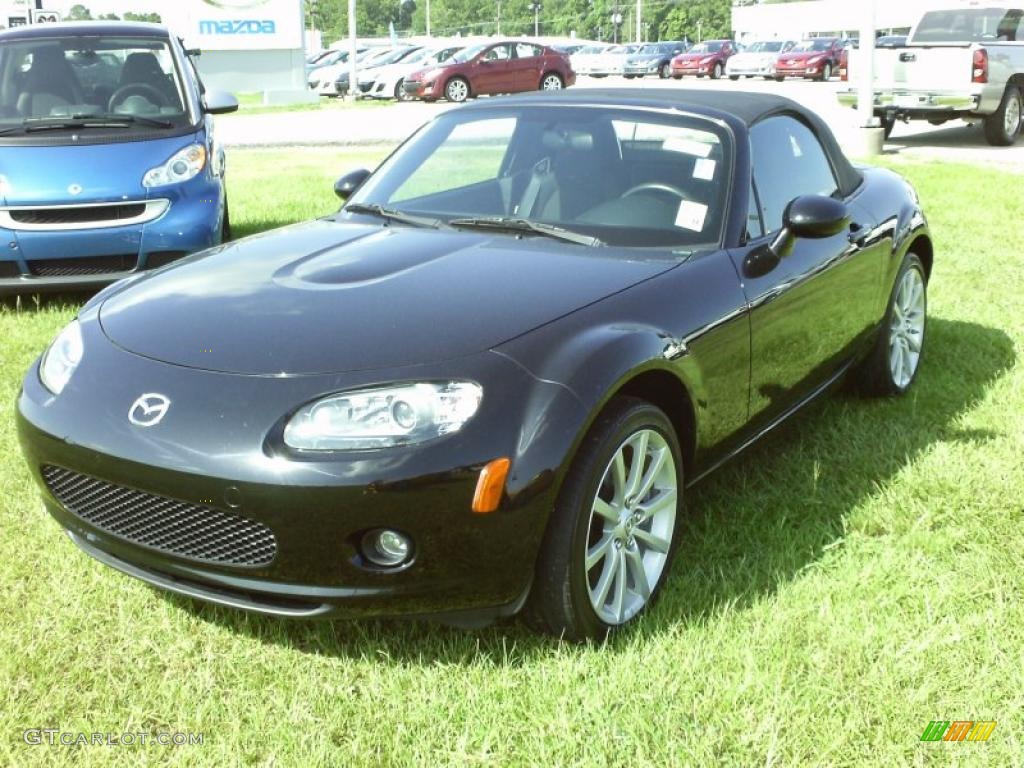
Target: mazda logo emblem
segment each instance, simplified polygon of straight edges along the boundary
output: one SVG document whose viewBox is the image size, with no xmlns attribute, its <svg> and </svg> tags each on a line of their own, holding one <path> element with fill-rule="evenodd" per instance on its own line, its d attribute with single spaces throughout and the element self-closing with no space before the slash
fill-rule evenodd
<svg viewBox="0 0 1024 768">
<path fill-rule="evenodd" d="M 170 399 L 160 393 L 147 393 L 138 397 L 132 404 L 128 413 L 128 419 L 134 425 L 142 427 L 150 427 L 159 423 L 163 418 L 168 410 L 171 403 Z"/>
</svg>

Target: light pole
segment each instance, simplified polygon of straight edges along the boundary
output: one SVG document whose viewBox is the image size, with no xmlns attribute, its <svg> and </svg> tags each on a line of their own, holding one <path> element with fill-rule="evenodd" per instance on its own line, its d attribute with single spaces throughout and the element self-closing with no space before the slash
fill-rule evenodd
<svg viewBox="0 0 1024 768">
<path fill-rule="evenodd" d="M 613 43 L 618 44 L 618 34 L 623 21 L 623 15 L 617 10 L 611 15 L 610 20 L 613 26 Z"/>
<path fill-rule="evenodd" d="M 539 14 L 543 7 L 542 3 L 535 0 L 528 5 L 528 7 L 534 14 L 534 36 L 539 37 Z"/>
</svg>

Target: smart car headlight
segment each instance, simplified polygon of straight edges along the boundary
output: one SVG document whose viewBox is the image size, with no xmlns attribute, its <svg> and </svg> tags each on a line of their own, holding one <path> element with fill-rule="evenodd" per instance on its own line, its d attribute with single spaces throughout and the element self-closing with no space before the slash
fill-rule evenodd
<svg viewBox="0 0 1024 768">
<path fill-rule="evenodd" d="M 419 443 L 458 431 L 474 416 L 482 399 L 482 388 L 476 383 L 464 381 L 420 382 L 344 392 L 322 398 L 304 406 L 290 418 L 284 430 L 284 442 L 293 449 L 314 451 L 375 449 Z"/>
<path fill-rule="evenodd" d="M 205 166 L 207 158 L 206 148 L 201 144 L 196 143 L 186 147 L 175 154 L 163 164 L 153 168 L 146 172 L 143 178 L 143 186 L 150 188 L 183 182 L 193 178 L 201 172 Z"/>
<path fill-rule="evenodd" d="M 72 320 L 57 336 L 45 352 L 41 361 L 39 370 L 42 383 L 48 390 L 57 396 L 64 389 L 81 360 L 83 353 L 83 344 L 80 326 L 78 320 Z"/>
</svg>

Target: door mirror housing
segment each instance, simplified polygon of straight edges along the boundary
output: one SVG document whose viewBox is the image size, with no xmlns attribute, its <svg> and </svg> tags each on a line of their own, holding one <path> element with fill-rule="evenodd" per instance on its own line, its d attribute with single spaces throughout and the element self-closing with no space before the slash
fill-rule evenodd
<svg viewBox="0 0 1024 768">
<path fill-rule="evenodd" d="M 337 197 L 344 201 L 348 199 L 365 181 L 372 173 L 368 170 L 364 168 L 349 172 L 341 177 L 335 182 L 334 191 Z"/>
<path fill-rule="evenodd" d="M 837 235 L 849 226 L 851 218 L 846 205 L 841 201 L 831 197 L 815 195 L 797 197 L 788 204 L 783 214 L 783 227 L 768 244 L 755 248 L 746 256 L 743 266 L 744 275 L 749 278 L 757 278 L 769 273 L 791 252 L 796 239 L 823 239 Z"/>
<path fill-rule="evenodd" d="M 217 90 L 207 90 L 203 97 L 203 111 L 209 114 L 223 114 L 237 111 L 239 106 L 237 99 L 231 94 L 225 91 Z"/>
</svg>

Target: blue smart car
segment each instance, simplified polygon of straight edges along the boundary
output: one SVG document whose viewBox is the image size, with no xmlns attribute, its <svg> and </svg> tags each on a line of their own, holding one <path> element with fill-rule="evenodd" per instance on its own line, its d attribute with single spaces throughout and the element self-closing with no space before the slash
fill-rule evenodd
<svg viewBox="0 0 1024 768">
<path fill-rule="evenodd" d="M 225 153 L 215 140 L 211 115 L 237 109 L 237 101 L 229 94 L 205 90 L 187 50 L 164 26 L 116 22 L 92 22 L 21 27 L 0 33 L 0 293 L 33 292 L 56 288 L 101 286 L 134 272 L 162 266 L 193 252 L 219 243 L 230 235 L 224 180 Z"/>
</svg>

